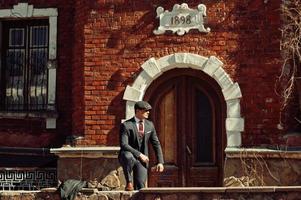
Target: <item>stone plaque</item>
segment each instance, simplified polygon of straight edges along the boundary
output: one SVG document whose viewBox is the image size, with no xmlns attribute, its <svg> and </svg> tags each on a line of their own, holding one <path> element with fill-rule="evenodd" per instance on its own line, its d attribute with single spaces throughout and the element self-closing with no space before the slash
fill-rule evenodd
<svg viewBox="0 0 301 200">
<path fill-rule="evenodd" d="M 183 35 L 188 32 L 189 32 L 190 29 L 197 29 L 201 32 L 209 32 L 211 28 L 205 28 L 204 25 L 204 16 L 206 16 L 206 6 L 203 4 L 199 4 L 197 8 L 198 9 L 193 9 L 189 8 L 187 4 L 185 3 L 184 3 L 180 5 L 179 4 L 175 4 L 172 11 L 164 10 L 164 8 L 159 6 L 156 10 L 157 14 L 157 18 L 159 18 L 160 22 L 158 29 L 153 31 L 156 35 L 164 34 L 166 30 L 167 31 L 173 31 L 171 32 L 176 33 L 179 35 Z"/>
</svg>

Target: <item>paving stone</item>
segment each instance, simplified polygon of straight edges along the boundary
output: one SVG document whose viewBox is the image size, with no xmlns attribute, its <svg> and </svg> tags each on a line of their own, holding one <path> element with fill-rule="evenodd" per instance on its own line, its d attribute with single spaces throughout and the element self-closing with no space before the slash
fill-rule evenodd
<svg viewBox="0 0 301 200">
<path fill-rule="evenodd" d="M 120 200 L 120 196 L 121 196 L 119 192 L 109 192 L 111 193 L 107 193 L 108 200 Z"/>
<path fill-rule="evenodd" d="M 108 200 L 108 197 L 106 195 L 102 194 L 98 194 L 98 200 Z"/>
</svg>

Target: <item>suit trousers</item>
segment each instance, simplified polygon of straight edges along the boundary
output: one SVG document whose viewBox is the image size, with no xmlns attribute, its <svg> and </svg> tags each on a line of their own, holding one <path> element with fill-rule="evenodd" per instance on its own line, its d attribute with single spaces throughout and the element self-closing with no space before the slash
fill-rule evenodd
<svg viewBox="0 0 301 200">
<path fill-rule="evenodd" d="M 127 151 L 121 151 L 119 155 L 119 161 L 123 169 L 125 177 L 127 183 L 130 182 L 134 183 L 134 186 L 135 190 L 138 190 L 145 187 L 147 176 L 147 169 L 146 164 L 141 161 L 134 156 L 131 152 Z M 134 176 L 134 180 L 133 182 L 133 178 Z"/>
</svg>

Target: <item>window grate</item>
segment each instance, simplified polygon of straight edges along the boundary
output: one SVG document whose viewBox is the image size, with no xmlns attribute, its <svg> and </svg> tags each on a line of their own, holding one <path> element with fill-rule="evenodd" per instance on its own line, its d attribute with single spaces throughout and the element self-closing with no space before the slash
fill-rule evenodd
<svg viewBox="0 0 301 200">
<path fill-rule="evenodd" d="M 15 21 L 3 22 L 3 47 L 5 54 L 3 55 L 1 70 L 1 110 L 14 111 L 32 111 L 47 110 L 48 69 L 47 67 L 48 55 L 48 39 L 49 29 L 48 20 L 25 20 L 19 21 Z"/>
</svg>

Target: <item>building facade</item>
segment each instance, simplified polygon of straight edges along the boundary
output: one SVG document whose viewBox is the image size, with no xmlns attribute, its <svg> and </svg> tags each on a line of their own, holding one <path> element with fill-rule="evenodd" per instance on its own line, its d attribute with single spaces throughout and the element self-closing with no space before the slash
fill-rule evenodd
<svg viewBox="0 0 301 200">
<path fill-rule="evenodd" d="M 280 49 L 282 20 L 281 15 L 281 1 L 246 0 L 212 1 L 169 1 L 103 0 L 29 1 L 7 0 L 0 2 L 1 48 L 0 129 L 1 173 L 5 174 L 2 184 L 3 188 L 17 188 L 16 184 L 20 184 L 17 174 L 27 180 L 21 187 L 43 187 L 55 185 L 57 180 L 76 178 L 96 181 L 109 188 L 122 188 L 122 174 L 116 156 L 119 144 L 119 124 L 134 115 L 133 106 L 136 101 L 147 100 L 153 105 L 151 117 L 155 124 L 161 141 L 166 162 L 166 171 L 162 174 L 151 174 L 148 180 L 148 186 L 221 186 L 226 177 L 244 177 L 255 178 L 254 185 L 300 185 L 300 152 L 287 150 L 291 147 L 284 138 L 288 130 L 294 130 L 294 123 L 283 128 L 282 98 L 275 91 L 275 85 L 280 74 L 284 60 Z M 11 183 L 8 175 L 12 170 L 16 177 Z M 41 172 L 44 178 L 37 184 L 38 176 Z M 293 178 L 288 181 L 282 179 L 288 174 Z M 30 171 L 35 178 L 26 178 Z M 270 177 L 264 173 L 267 169 L 271 171 Z M 111 179 L 118 185 L 109 185 Z M 284 175 L 277 170 L 284 168 Z M 256 167 L 258 174 L 252 174 Z M 191 26 L 195 21 L 198 27 Z"/>
</svg>

